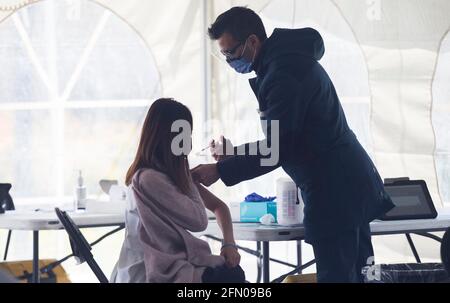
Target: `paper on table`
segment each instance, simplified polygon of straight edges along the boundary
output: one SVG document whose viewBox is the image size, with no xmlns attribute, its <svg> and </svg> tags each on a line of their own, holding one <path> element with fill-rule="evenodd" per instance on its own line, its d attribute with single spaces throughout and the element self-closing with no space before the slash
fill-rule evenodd
<svg viewBox="0 0 450 303">
<path fill-rule="evenodd" d="M 87 200 L 86 203 L 86 212 L 95 213 L 124 213 L 126 210 L 126 201 L 117 201 L 113 202 L 107 201 Z"/>
</svg>

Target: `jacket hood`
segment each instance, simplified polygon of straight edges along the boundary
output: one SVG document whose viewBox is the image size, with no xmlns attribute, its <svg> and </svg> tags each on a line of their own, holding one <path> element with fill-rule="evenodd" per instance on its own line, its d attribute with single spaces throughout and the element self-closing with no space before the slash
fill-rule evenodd
<svg viewBox="0 0 450 303">
<path fill-rule="evenodd" d="M 260 55 L 255 65 L 256 69 L 263 68 L 273 61 L 281 57 L 288 55 L 296 55 L 312 59 L 317 61 L 321 59 L 324 54 L 325 49 L 323 40 L 319 32 L 312 28 L 288 29 L 276 28 L 268 39 L 263 44 Z"/>
</svg>

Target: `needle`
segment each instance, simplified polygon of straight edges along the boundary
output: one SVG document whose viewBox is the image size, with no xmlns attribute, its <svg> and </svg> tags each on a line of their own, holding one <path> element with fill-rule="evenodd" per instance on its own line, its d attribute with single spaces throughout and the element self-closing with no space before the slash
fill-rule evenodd
<svg viewBox="0 0 450 303">
<path fill-rule="evenodd" d="M 203 151 L 204 151 L 210 147 L 211 146 L 208 146 L 202 149 L 196 153 L 197 156 L 201 156 Z"/>
<path fill-rule="evenodd" d="M 211 145 L 214 145 L 214 140 L 211 142 L 212 143 L 202 149 L 196 153 L 196 155 L 200 155 L 201 153 L 202 152 L 211 147 Z"/>
</svg>

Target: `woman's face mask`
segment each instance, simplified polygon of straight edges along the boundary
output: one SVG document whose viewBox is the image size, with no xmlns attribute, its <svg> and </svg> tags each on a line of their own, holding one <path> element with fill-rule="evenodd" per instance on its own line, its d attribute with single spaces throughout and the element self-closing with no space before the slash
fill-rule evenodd
<svg viewBox="0 0 450 303">
<path fill-rule="evenodd" d="M 252 71 L 252 66 L 253 62 L 243 57 L 243 55 L 245 51 L 247 43 L 247 39 L 246 41 L 243 50 L 240 56 L 236 58 L 232 59 L 226 59 L 227 63 L 237 72 L 242 74 L 249 73 Z M 253 57 L 253 60 L 256 52 L 256 48 Z"/>
</svg>

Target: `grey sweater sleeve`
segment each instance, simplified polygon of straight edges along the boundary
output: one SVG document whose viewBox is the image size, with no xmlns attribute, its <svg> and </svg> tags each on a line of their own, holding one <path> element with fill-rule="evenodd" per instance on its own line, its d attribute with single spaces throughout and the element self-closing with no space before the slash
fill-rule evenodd
<svg viewBox="0 0 450 303">
<path fill-rule="evenodd" d="M 189 195 L 185 195 L 170 179 L 167 175 L 152 169 L 146 169 L 137 172 L 133 180 L 133 188 L 136 198 L 136 203 L 140 203 L 153 209 L 159 216 L 164 217 L 183 228 L 193 232 L 203 231 L 207 226 L 207 216 L 204 204 L 194 184 L 191 184 L 192 191 Z"/>
</svg>

